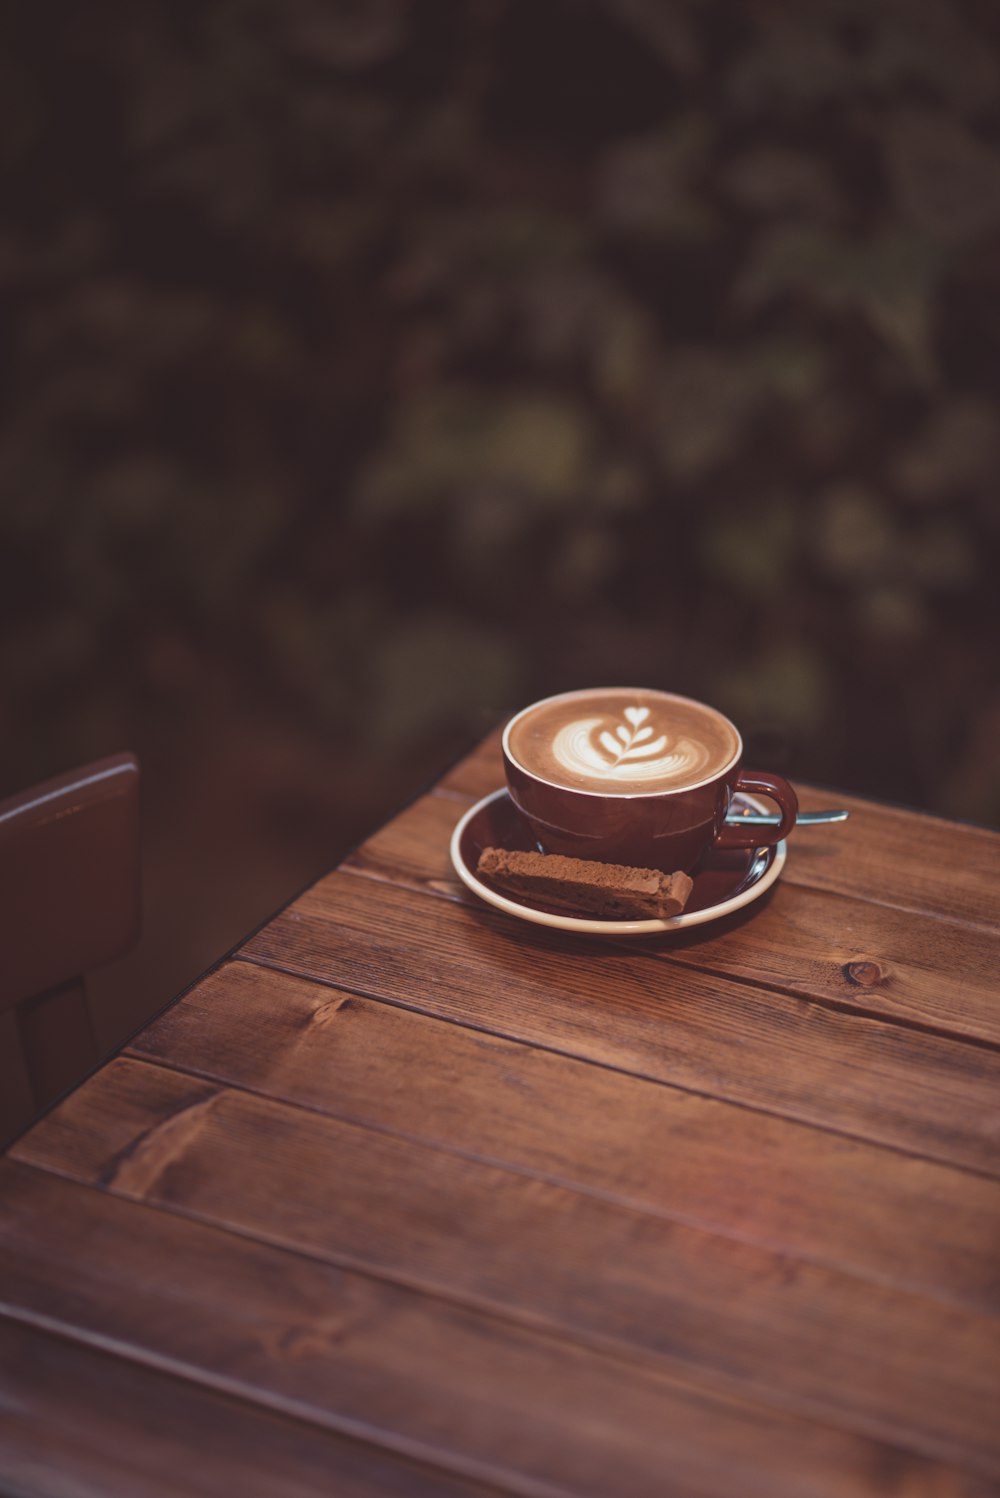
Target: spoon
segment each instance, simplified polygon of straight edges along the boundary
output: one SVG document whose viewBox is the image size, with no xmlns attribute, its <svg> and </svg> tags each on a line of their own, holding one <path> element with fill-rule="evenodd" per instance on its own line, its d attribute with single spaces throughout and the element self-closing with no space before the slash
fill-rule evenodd
<svg viewBox="0 0 1000 1498">
<path fill-rule="evenodd" d="M 809 825 L 842 822 L 848 819 L 850 812 L 845 809 L 830 809 L 799 813 L 795 825 Z M 737 813 L 727 816 L 728 823 L 745 823 L 755 825 L 778 825 L 781 819 L 779 815 L 766 813 Z"/>
</svg>

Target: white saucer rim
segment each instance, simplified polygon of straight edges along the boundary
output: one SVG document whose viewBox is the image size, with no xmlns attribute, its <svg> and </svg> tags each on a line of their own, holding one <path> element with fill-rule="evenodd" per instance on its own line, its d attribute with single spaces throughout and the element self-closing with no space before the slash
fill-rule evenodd
<svg viewBox="0 0 1000 1498">
<path fill-rule="evenodd" d="M 480 880 L 464 861 L 461 852 L 461 839 L 469 822 L 490 804 L 502 797 L 510 797 L 507 788 L 501 787 L 478 801 L 463 814 L 453 830 L 450 843 L 451 863 L 460 880 L 475 894 L 489 904 L 530 923 L 585 934 L 608 936 L 661 934 L 721 919 L 759 898 L 774 884 L 783 869 L 787 855 L 787 843 L 784 839 L 775 845 L 775 856 L 761 878 L 740 893 L 716 905 L 665 919 L 621 920 L 601 920 L 560 914 L 515 901 L 493 889 Z M 739 792 L 740 798 L 758 811 L 767 812 L 767 806 L 746 792 Z"/>
</svg>

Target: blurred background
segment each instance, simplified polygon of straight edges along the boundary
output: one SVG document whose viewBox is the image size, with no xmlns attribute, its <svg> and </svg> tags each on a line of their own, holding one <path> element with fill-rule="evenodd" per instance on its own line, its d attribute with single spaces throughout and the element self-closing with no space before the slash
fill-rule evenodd
<svg viewBox="0 0 1000 1498">
<path fill-rule="evenodd" d="M 635 681 L 707 698 L 739 721 L 755 760 L 798 777 L 1000 826 L 1000 607 L 1000 14 L 990 0 L 675 0 L 210 0 L 98 3 L 11 7 L 0 62 L 3 341 L 0 458 L 0 797 L 100 755 L 131 747 L 143 764 L 146 935 L 109 979 L 111 994 L 162 1003 L 511 710 L 552 690 Z"/>
</svg>

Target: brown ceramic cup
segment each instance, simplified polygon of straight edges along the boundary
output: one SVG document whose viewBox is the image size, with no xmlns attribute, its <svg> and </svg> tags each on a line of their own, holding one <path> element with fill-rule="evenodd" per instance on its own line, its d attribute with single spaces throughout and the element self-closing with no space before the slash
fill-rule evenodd
<svg viewBox="0 0 1000 1498">
<path fill-rule="evenodd" d="M 742 768 L 743 743 L 736 726 L 713 708 L 690 699 L 647 689 L 607 688 L 560 694 L 533 704 L 514 716 L 503 731 L 503 756 L 509 794 L 544 852 L 668 871 L 691 870 L 710 849 L 739 849 L 773 845 L 785 838 L 795 824 L 799 802 L 793 789 L 781 775 Z M 742 827 L 725 819 L 737 790 L 765 796 L 778 805 L 779 823 Z M 569 745 L 560 761 L 554 746 Z"/>
</svg>

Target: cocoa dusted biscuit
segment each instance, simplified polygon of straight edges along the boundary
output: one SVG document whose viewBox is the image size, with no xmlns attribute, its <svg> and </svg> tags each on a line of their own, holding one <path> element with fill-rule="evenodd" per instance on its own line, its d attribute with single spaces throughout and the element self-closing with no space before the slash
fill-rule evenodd
<svg viewBox="0 0 1000 1498">
<path fill-rule="evenodd" d="M 480 855 L 476 871 L 505 891 L 570 910 L 612 918 L 668 918 L 682 913 L 692 888 L 692 880 L 682 872 L 667 875 L 659 871 L 534 852 L 510 851 L 488 846 Z"/>
</svg>

